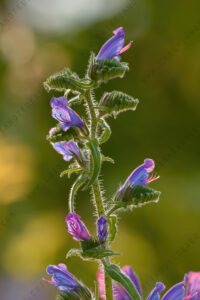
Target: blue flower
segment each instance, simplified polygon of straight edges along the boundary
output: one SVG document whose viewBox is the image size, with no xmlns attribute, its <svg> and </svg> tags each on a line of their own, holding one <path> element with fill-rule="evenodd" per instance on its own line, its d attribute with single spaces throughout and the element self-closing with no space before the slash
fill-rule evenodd
<svg viewBox="0 0 200 300">
<path fill-rule="evenodd" d="M 69 161 L 75 156 L 79 158 L 81 161 L 81 158 L 78 146 L 77 145 L 74 141 L 66 142 L 67 141 L 62 141 L 60 142 L 52 143 L 53 148 L 60 154 L 63 155 L 63 159 L 66 161 Z"/>
<path fill-rule="evenodd" d="M 125 35 L 123 29 L 123 27 L 120 27 L 113 31 L 114 35 L 114 36 L 107 41 L 102 47 L 99 52 L 96 58 L 96 62 L 98 60 L 100 60 L 101 63 L 103 59 L 110 59 L 115 58 L 120 61 L 121 59 L 120 54 L 128 50 L 130 47 L 132 43 L 131 41 L 127 46 L 124 47 L 125 39 Z"/>
<path fill-rule="evenodd" d="M 107 219 L 103 216 L 102 216 L 98 219 L 97 224 L 99 242 L 102 243 L 106 240 L 107 236 Z"/>
<path fill-rule="evenodd" d="M 130 190 L 135 186 L 138 185 L 146 185 L 155 180 L 159 178 L 159 176 L 150 175 L 150 173 L 154 170 L 155 164 L 153 160 L 151 159 L 145 159 L 143 164 L 141 165 L 132 172 L 118 192 L 116 197 L 118 198 L 127 188 Z"/>
<path fill-rule="evenodd" d="M 44 280 L 50 284 L 53 285 L 61 291 L 66 291 L 70 293 L 71 293 L 75 290 L 73 289 L 79 289 L 79 285 L 77 283 L 78 280 L 70 273 L 69 273 L 65 264 L 61 263 L 62 264 L 58 264 L 58 266 L 54 265 L 49 265 L 47 268 L 47 274 L 50 275 L 51 275 L 51 280 L 48 280 L 44 278 L 42 279 Z"/>
<path fill-rule="evenodd" d="M 74 127 L 84 127 L 84 123 L 83 122 L 76 112 L 75 112 L 70 108 L 68 106 L 68 100 L 63 96 L 57 98 L 55 97 L 52 98 L 50 104 L 52 108 L 52 117 L 54 118 L 62 124 L 62 128 L 65 132 L 70 127 L 76 126 Z"/>
</svg>

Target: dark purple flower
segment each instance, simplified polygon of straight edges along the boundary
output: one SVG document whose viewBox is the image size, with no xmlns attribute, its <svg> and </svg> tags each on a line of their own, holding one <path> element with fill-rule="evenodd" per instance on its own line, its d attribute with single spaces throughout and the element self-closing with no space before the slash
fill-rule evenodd
<svg viewBox="0 0 200 300">
<path fill-rule="evenodd" d="M 110 59 L 115 58 L 119 60 L 121 60 L 120 54 L 124 52 L 129 49 L 132 43 L 131 41 L 127 46 L 124 47 L 125 39 L 125 35 L 123 29 L 123 27 L 120 27 L 113 31 L 114 35 L 114 36 L 107 41 L 102 47 L 99 52 L 96 58 L 96 60 L 100 60 L 102 62 L 103 59 Z"/>
<path fill-rule="evenodd" d="M 81 160 L 79 149 L 77 145 L 74 141 L 66 142 L 67 141 L 62 141 L 60 142 L 52 143 L 53 148 L 60 154 L 63 155 L 63 159 L 66 161 L 70 161 L 75 155 Z"/>
<path fill-rule="evenodd" d="M 73 289 L 79 289 L 79 285 L 77 283 L 78 280 L 70 273 L 69 273 L 65 264 L 62 263 L 57 266 L 55 265 L 49 265 L 47 268 L 47 274 L 50 275 L 51 275 L 51 280 L 48 280 L 44 278 L 42 279 L 44 280 L 50 284 L 53 285 L 61 291 L 66 291 L 70 293 L 71 293 L 75 290 Z"/>
<path fill-rule="evenodd" d="M 67 229 L 70 234 L 73 235 L 74 240 L 79 241 L 85 241 L 85 240 L 89 241 L 91 238 L 89 233 L 86 227 L 82 221 L 79 219 L 82 218 L 78 215 L 70 212 L 67 216 L 65 220 L 67 224 Z"/>
<path fill-rule="evenodd" d="M 188 276 L 187 277 L 187 283 L 186 294 L 184 300 L 200 300 L 200 272 L 189 272 Z"/>
<path fill-rule="evenodd" d="M 74 127 L 72 126 L 79 127 L 84 127 L 84 123 L 83 122 L 76 112 L 75 112 L 70 108 L 68 106 L 68 100 L 63 96 L 57 98 L 55 97 L 52 98 L 50 104 L 52 108 L 52 117 L 54 118 L 62 124 L 62 128 L 65 132 L 69 127 Z"/>
<path fill-rule="evenodd" d="M 98 219 L 97 224 L 98 230 L 98 234 L 99 242 L 102 243 L 106 240 L 107 236 L 107 219 L 103 216 L 102 216 Z"/>
</svg>

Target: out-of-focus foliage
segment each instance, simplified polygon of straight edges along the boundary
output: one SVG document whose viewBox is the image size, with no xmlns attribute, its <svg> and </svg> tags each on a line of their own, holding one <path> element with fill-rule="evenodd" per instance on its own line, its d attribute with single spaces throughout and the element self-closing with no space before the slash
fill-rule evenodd
<svg viewBox="0 0 200 300">
<path fill-rule="evenodd" d="M 29 24 L 30 9 L 33 1 L 17 1 L 22 4 L 20 9 L 14 4 L 15 10 L 11 10 L 11 1 L 1 1 L 0 14 L 1 18 L 0 27 L 0 185 L 0 287 L 2 300 L 14 299 L 55 299 L 55 290 L 40 281 L 41 277 L 45 275 L 45 268 L 47 264 L 67 263 L 70 271 L 92 288 L 96 269 L 90 262 L 81 262 L 74 256 L 66 262 L 64 255 L 75 243 L 65 230 L 64 219 L 67 213 L 67 200 L 72 181 L 65 176 L 59 179 L 59 174 L 66 168 L 66 164 L 49 145 L 45 138 L 49 130 L 55 123 L 50 114 L 49 102 L 54 92 L 47 94 L 43 89 L 42 83 L 52 74 L 68 66 L 83 78 L 91 50 L 97 54 L 101 46 L 111 35 L 112 30 L 120 26 L 124 27 L 127 41 L 133 40 L 133 45 L 129 51 L 123 54 L 123 61 L 128 61 L 130 69 L 123 80 L 117 78 L 101 89 L 97 96 L 101 98 L 104 93 L 114 90 L 120 90 L 140 100 L 137 110 L 134 114 L 130 111 L 111 121 L 112 135 L 108 143 L 102 146 L 104 155 L 112 157 L 117 164 L 104 164 L 102 171 L 104 175 L 105 197 L 111 198 L 133 169 L 147 157 L 153 158 L 156 163 L 156 171 L 162 177 L 152 185 L 157 190 L 162 191 L 160 202 L 121 214 L 119 233 L 113 247 L 117 252 L 122 252 L 123 256 L 114 256 L 113 261 L 122 264 L 131 264 L 141 280 L 146 294 L 151 290 L 156 280 L 164 281 L 167 287 L 182 279 L 185 272 L 200 270 L 199 254 L 200 240 L 199 228 L 200 222 L 199 182 L 200 178 L 200 148 L 199 135 L 200 93 L 199 89 L 200 71 L 200 32 L 199 1 L 184 1 L 132 0 L 122 1 L 111 9 L 103 0 L 98 15 L 88 12 L 88 23 L 84 23 L 87 18 L 80 18 L 79 1 L 76 1 L 77 11 L 72 6 L 72 1 L 63 1 L 70 5 L 66 9 L 76 16 L 76 31 L 63 25 L 62 30 L 43 31 L 40 27 L 42 19 L 46 29 L 51 22 L 50 11 L 52 4 L 45 10 L 35 6 Z M 91 232 L 95 231 L 90 200 L 87 192 L 79 192 L 76 199 L 80 206 L 84 220 Z M 37 23 L 37 17 L 40 21 L 36 29 L 31 25 Z M 29 8 L 29 13 L 22 19 Z"/>
</svg>

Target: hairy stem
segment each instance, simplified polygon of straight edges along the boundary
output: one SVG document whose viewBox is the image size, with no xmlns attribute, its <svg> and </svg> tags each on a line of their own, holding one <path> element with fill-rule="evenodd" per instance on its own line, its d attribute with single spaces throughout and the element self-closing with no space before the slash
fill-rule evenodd
<svg viewBox="0 0 200 300">
<path fill-rule="evenodd" d="M 93 91 L 89 90 L 86 93 L 86 98 L 90 114 L 91 123 L 90 126 L 91 126 L 90 129 L 90 134 L 91 138 L 95 138 L 96 136 L 97 120 L 96 113 L 93 105 L 91 92 Z"/>
<path fill-rule="evenodd" d="M 100 215 L 105 215 L 105 212 L 102 199 L 101 196 L 101 194 L 98 180 L 96 180 L 93 184 L 92 186 L 95 200 L 97 209 L 98 217 L 102 216 Z"/>
<path fill-rule="evenodd" d="M 97 120 L 96 112 L 95 111 L 91 94 L 91 90 L 86 92 L 86 98 L 89 111 L 90 115 L 90 137 L 92 138 L 96 138 Z M 102 197 L 101 195 L 101 191 L 98 178 L 92 185 L 92 186 L 98 217 L 102 216 L 100 215 L 105 215 L 105 211 Z M 113 296 L 112 281 L 111 279 L 105 270 L 104 269 L 105 286 L 105 290 L 106 300 L 113 300 Z M 109 258 L 107 258 L 105 263 L 109 264 Z M 92 157 L 90 157 L 90 163 L 92 163 Z M 110 249 L 108 245 L 106 245 L 106 249 Z"/>
</svg>

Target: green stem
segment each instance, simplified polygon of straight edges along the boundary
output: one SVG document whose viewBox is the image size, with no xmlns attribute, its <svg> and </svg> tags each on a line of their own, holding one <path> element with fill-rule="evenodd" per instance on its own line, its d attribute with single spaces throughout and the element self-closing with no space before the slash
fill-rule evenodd
<svg viewBox="0 0 200 300">
<path fill-rule="evenodd" d="M 113 300 L 113 294 L 112 281 L 108 274 L 105 270 L 104 268 L 105 288 L 105 290 L 106 300 Z"/>
<path fill-rule="evenodd" d="M 91 90 L 90 90 L 86 92 L 86 98 L 89 110 L 91 123 L 90 126 L 90 137 L 92 138 L 96 138 L 97 120 L 97 118 L 93 103 L 91 94 Z M 96 205 L 96 206 L 98 217 L 102 216 L 100 215 L 105 215 L 105 211 L 103 201 L 101 194 L 101 191 L 98 178 L 92 185 L 92 187 L 93 193 Z M 107 273 L 104 268 L 105 280 L 105 290 L 106 300 L 113 300 L 113 296 L 112 281 L 108 274 Z M 107 258 L 105 263 L 109 264 L 109 258 Z M 90 163 L 92 163 L 92 158 L 90 155 Z M 110 249 L 108 245 L 106 245 L 106 249 Z"/>
<path fill-rule="evenodd" d="M 93 91 L 89 90 L 86 93 L 86 98 L 90 114 L 91 122 L 90 127 L 91 125 L 90 132 L 91 138 L 95 138 L 96 136 L 97 120 L 97 118 L 95 110 L 93 105 L 91 92 Z"/>
<path fill-rule="evenodd" d="M 121 207 L 117 207 L 115 206 L 109 210 L 106 214 L 107 218 L 108 217 L 114 212 Z"/>
<path fill-rule="evenodd" d="M 92 186 L 95 200 L 97 209 L 98 217 L 103 216 L 101 215 L 105 215 L 105 212 L 102 199 L 101 196 L 101 194 L 98 180 L 96 180 L 93 184 Z"/>
</svg>

